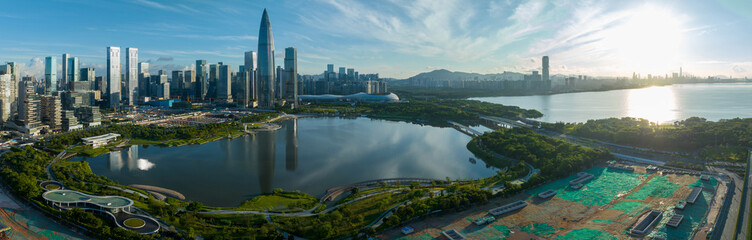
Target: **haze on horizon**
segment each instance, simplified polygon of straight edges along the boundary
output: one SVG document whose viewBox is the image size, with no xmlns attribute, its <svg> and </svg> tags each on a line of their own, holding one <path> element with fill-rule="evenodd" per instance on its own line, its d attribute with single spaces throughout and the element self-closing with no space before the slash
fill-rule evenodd
<svg viewBox="0 0 752 240">
<path fill-rule="evenodd" d="M 225 1 L 221 2 L 136 0 L 94 1 L 61 0 L 57 1 L 8 1 L 0 11 L 0 19 L 4 24 L 4 37 L 0 38 L 0 62 L 13 61 L 21 63 L 23 73 L 40 77 L 44 71 L 43 57 L 69 53 L 81 59 L 82 67 L 95 67 L 98 75 L 103 75 L 107 45 L 140 48 L 140 60 L 151 62 L 153 71 L 192 68 L 196 59 L 205 59 L 209 62 L 224 62 L 236 67 L 243 62 L 243 51 L 256 50 L 259 21 L 264 8 L 268 9 L 277 50 L 292 46 L 298 48 L 300 74 L 321 74 L 329 63 L 356 68 L 362 73 L 378 73 L 383 77 L 406 78 L 418 73 L 442 68 L 454 71 L 496 73 L 506 71 L 525 72 L 540 69 L 540 56 L 551 56 L 551 74 L 579 74 L 629 77 L 633 73 L 662 75 L 683 68 L 684 72 L 703 77 L 719 75 L 738 77 L 752 77 L 752 44 L 747 43 L 752 35 L 752 3 L 740 0 L 640 1 L 601 1 L 574 0 L 552 1 L 530 0 L 465 1 L 455 0 L 386 1 L 323 0 L 315 1 Z M 283 51 L 276 51 L 277 58 L 281 60 Z"/>
</svg>

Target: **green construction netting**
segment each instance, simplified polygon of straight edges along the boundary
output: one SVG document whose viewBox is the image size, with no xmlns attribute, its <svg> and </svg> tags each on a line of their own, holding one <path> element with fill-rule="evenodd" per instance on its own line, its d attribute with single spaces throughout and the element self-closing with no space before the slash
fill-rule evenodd
<svg viewBox="0 0 752 240">
<path fill-rule="evenodd" d="M 673 215 L 673 212 L 669 211 L 664 211 L 664 215 L 661 221 L 653 232 L 648 236 L 653 237 L 663 237 L 667 239 L 689 239 L 696 228 L 702 223 L 710 202 L 712 199 L 713 193 L 708 191 L 702 191 L 701 197 L 698 197 L 697 201 L 693 204 L 688 204 L 684 210 L 680 212 L 684 217 L 678 228 L 669 227 L 665 225 Z"/>
<path fill-rule="evenodd" d="M 714 177 L 709 177 L 711 178 L 707 181 L 701 180 L 703 179 L 698 178 L 698 180 L 693 183 L 686 186 L 688 188 L 700 187 L 708 189 L 714 189 L 718 182 L 718 180 Z"/>
<path fill-rule="evenodd" d="M 637 191 L 627 197 L 627 199 L 641 200 L 645 200 L 649 196 L 655 197 L 668 198 L 672 196 L 675 191 L 681 186 L 677 184 L 672 183 L 666 176 L 658 175 L 651 179 Z"/>
<path fill-rule="evenodd" d="M 391 239 L 393 240 L 428 240 L 435 239 L 429 235 L 431 234 L 426 233 L 426 234 L 421 235 L 413 237 L 406 236 L 402 236 L 394 238 Z"/>
<path fill-rule="evenodd" d="M 458 229 L 465 237 L 473 239 L 504 239 L 504 237 L 508 236 L 510 232 L 506 226 L 500 225 L 487 225 L 477 226 L 473 224 L 469 226 L 462 229 Z"/>
<path fill-rule="evenodd" d="M 533 224 L 521 226 L 521 231 L 527 232 L 536 235 L 536 236 L 549 235 L 553 234 L 557 229 L 550 225 L 546 223 L 533 223 Z"/>
<path fill-rule="evenodd" d="M 500 231 L 503 235 L 507 235 L 508 236 L 511 232 L 511 231 L 507 226 L 503 225 L 493 225 L 494 228 L 496 228 L 496 230 Z"/>
<path fill-rule="evenodd" d="M 577 229 L 573 230 L 567 234 L 562 236 L 558 236 L 556 240 L 616 240 L 617 238 L 612 234 L 598 230 L 594 229 L 583 228 L 585 229 Z"/>
<path fill-rule="evenodd" d="M 557 196 L 563 199 L 576 202 L 588 206 L 603 206 L 608 204 L 619 195 L 630 191 L 643 182 L 643 179 L 646 174 L 634 173 L 621 170 L 611 169 L 603 167 L 599 167 L 585 171 L 596 176 L 594 179 L 587 182 L 582 189 L 576 190 L 568 188 Z"/>
<path fill-rule="evenodd" d="M 635 216 L 647 209 L 649 207 L 645 204 L 640 202 L 626 201 L 620 201 L 612 206 L 610 209 L 615 210 L 622 211 L 632 216 Z"/>
</svg>

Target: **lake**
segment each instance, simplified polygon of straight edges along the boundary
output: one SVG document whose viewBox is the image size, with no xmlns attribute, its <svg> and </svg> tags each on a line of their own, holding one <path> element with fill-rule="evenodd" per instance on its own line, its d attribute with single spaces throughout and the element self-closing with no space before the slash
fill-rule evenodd
<svg viewBox="0 0 752 240">
<path fill-rule="evenodd" d="M 598 119 L 614 117 L 634 117 L 647 119 L 652 122 L 667 123 L 688 118 L 693 116 L 702 117 L 711 120 L 752 117 L 752 83 L 716 83 L 714 84 L 678 84 L 666 86 L 659 86 L 637 89 L 630 89 L 595 92 L 584 92 L 549 95 L 494 97 L 472 98 L 478 100 L 506 105 L 511 105 L 529 109 L 536 109 L 545 115 L 538 120 L 548 122 L 584 122 L 590 119 Z"/>
<path fill-rule="evenodd" d="M 471 138 L 452 128 L 441 128 L 386 120 L 330 118 L 301 118 L 279 122 L 283 128 L 273 132 L 261 132 L 232 139 L 224 139 L 200 145 L 190 145 L 177 147 L 133 146 L 127 149 L 87 159 L 94 173 L 107 177 L 121 184 L 142 184 L 162 187 L 178 191 L 192 201 L 199 201 L 211 206 L 237 206 L 243 201 L 262 193 L 271 192 L 275 187 L 287 190 L 298 190 L 320 197 L 328 188 L 367 180 L 402 177 L 473 179 L 491 176 L 497 171 L 492 168 L 487 168 L 484 162 L 470 163 L 469 158 L 475 156 L 465 148 Z"/>
</svg>

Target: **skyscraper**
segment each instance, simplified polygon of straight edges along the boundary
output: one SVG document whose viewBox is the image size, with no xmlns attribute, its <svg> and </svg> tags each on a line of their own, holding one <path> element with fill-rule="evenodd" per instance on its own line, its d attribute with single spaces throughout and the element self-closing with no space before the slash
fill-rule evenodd
<svg viewBox="0 0 752 240">
<path fill-rule="evenodd" d="M 549 57 L 547 56 L 543 56 L 542 61 L 542 79 L 543 83 L 546 87 L 546 90 L 550 89 L 549 69 Z"/>
<path fill-rule="evenodd" d="M 549 79 L 549 57 L 547 56 L 543 56 L 542 61 L 542 80 L 544 81 L 548 81 Z"/>
<path fill-rule="evenodd" d="M 276 89 L 275 90 L 275 97 L 276 99 L 280 99 L 284 98 L 285 95 L 284 90 L 285 92 L 284 84 L 282 79 L 284 70 L 281 66 L 277 66 L 275 74 L 275 80 L 274 85 Z"/>
<path fill-rule="evenodd" d="M 69 88 L 70 82 L 79 81 L 80 81 L 79 61 L 78 57 L 74 57 L 72 58 L 68 58 L 67 71 L 67 79 L 64 83 L 64 88 L 67 89 Z"/>
<path fill-rule="evenodd" d="M 272 32 L 269 18 L 266 9 L 264 9 L 260 25 L 258 41 L 258 69 L 257 71 L 259 88 L 258 99 L 259 107 L 266 108 L 274 108 L 274 84 L 275 76 L 274 69 L 275 65 L 274 60 L 274 46 Z"/>
<path fill-rule="evenodd" d="M 240 84 L 241 88 L 241 99 L 237 99 L 243 106 L 250 107 L 251 105 L 251 100 L 257 98 L 256 92 L 257 90 L 257 79 L 256 73 L 258 60 L 257 53 L 253 51 L 245 52 L 245 60 L 242 73 L 240 77 L 242 83 Z"/>
<path fill-rule="evenodd" d="M 60 84 L 61 89 L 66 89 L 69 81 L 71 81 L 69 78 L 70 71 L 69 70 L 69 64 L 70 54 L 66 53 L 64 53 L 61 60 L 62 66 L 62 80 Z"/>
<path fill-rule="evenodd" d="M 225 103 L 231 103 L 232 99 L 231 92 L 232 92 L 231 85 L 231 77 L 232 71 L 230 65 L 219 65 L 219 76 L 216 83 L 217 87 L 217 91 L 216 96 L 218 101 Z"/>
<path fill-rule="evenodd" d="M 79 73 L 80 71 L 80 79 L 81 81 L 85 81 L 94 82 L 95 80 L 95 69 L 93 68 L 80 68 Z"/>
<path fill-rule="evenodd" d="M 254 70 L 257 68 L 257 53 L 253 51 L 247 51 L 246 53 L 245 51 L 244 66 L 245 71 Z"/>
<path fill-rule="evenodd" d="M 295 105 L 297 105 L 297 98 L 298 92 L 297 85 L 298 87 L 297 70 L 297 51 L 295 47 L 289 47 L 285 49 L 284 67 L 285 75 L 283 80 L 285 84 L 285 94 L 284 99 L 292 100 Z"/>
<path fill-rule="evenodd" d="M 50 94 L 53 92 L 57 91 L 57 69 L 56 60 L 54 57 L 50 56 L 45 58 L 45 94 Z"/>
<path fill-rule="evenodd" d="M 195 70 L 196 70 L 196 97 L 201 100 L 205 99 L 207 93 L 208 83 L 208 68 L 206 60 L 196 60 Z"/>
<path fill-rule="evenodd" d="M 140 99 L 142 97 L 146 97 L 150 96 L 150 91 L 149 93 L 150 86 L 150 82 L 149 63 L 147 62 L 140 62 L 138 65 L 138 73 L 139 71 L 138 80 L 138 95 L 137 99 Z"/>
<path fill-rule="evenodd" d="M 125 85 L 126 87 L 125 92 L 125 96 L 127 99 L 127 105 L 133 105 L 136 103 L 135 99 L 139 96 L 137 95 L 138 77 L 139 72 L 138 69 L 138 48 L 126 48 L 126 80 Z"/>
<path fill-rule="evenodd" d="M 109 103 L 110 108 L 114 109 L 118 108 L 120 104 L 121 94 L 120 88 L 121 76 L 120 53 L 120 47 L 107 47 L 108 56 L 107 54 L 107 92 Z"/>
</svg>

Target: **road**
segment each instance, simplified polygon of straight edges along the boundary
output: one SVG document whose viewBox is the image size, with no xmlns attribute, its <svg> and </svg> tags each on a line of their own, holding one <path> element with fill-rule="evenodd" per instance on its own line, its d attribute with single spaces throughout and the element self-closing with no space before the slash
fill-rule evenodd
<svg viewBox="0 0 752 240">
<path fill-rule="evenodd" d="M 737 219 L 737 224 L 736 229 L 737 233 L 736 238 L 738 240 L 744 240 L 748 239 L 749 234 L 747 226 L 749 226 L 750 222 L 750 207 L 752 207 L 752 199 L 750 199 L 752 192 L 752 186 L 749 182 L 752 175 L 750 172 L 750 167 L 752 167 L 752 151 L 750 151 L 750 158 L 748 163 L 747 168 L 745 180 L 742 189 L 742 198 L 741 208 L 736 208 L 741 210 L 740 215 L 741 219 Z"/>
</svg>

